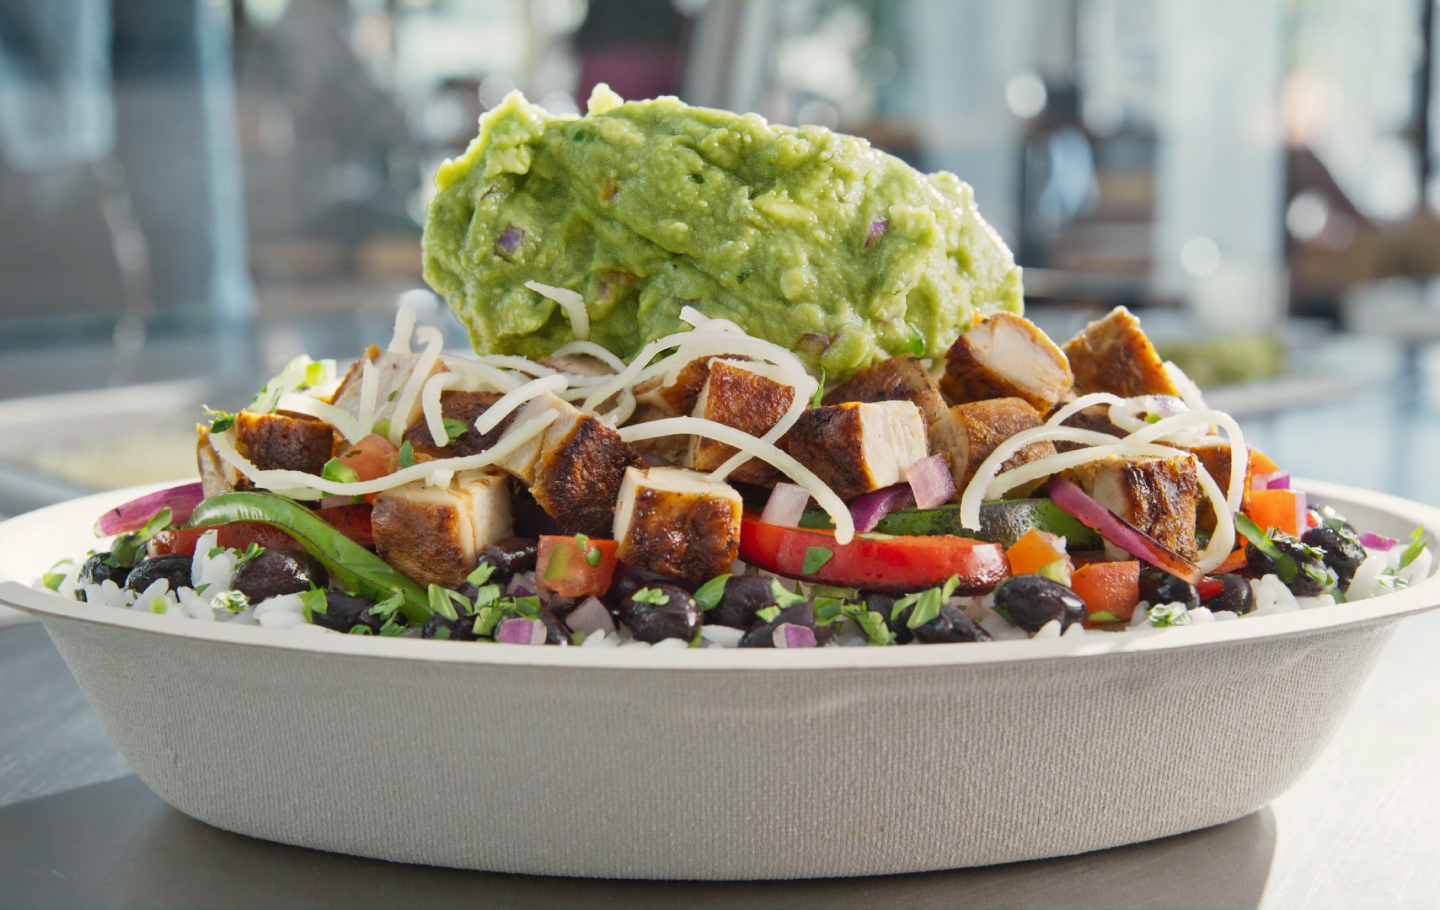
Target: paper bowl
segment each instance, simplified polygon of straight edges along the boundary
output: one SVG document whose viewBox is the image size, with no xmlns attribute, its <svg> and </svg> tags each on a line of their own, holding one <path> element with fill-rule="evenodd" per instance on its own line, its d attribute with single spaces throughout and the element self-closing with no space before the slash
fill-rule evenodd
<svg viewBox="0 0 1440 910">
<path fill-rule="evenodd" d="M 395 861 L 532 874 L 661 879 L 768 879 L 906 873 L 1060 856 L 1166 836 L 1236 819 L 1261 807 L 1291 786 L 1324 748 L 1401 618 L 1440 605 L 1440 580 L 1433 578 L 1401 592 L 1354 604 L 1149 633 L 1091 634 L 1075 639 L 872 649 L 666 651 L 528 647 L 312 634 L 184 621 L 87 605 L 12 582 L 0 585 L 0 600 L 42 620 L 117 747 L 143 781 L 176 809 L 217 827 L 279 842 Z M 134 489 L 65 503 L 0 524 L 0 575 L 29 583 L 59 557 L 85 551 L 97 514 L 142 492 Z M 1326 484 L 1304 483 L 1313 499 L 1336 506 L 1359 527 L 1401 538 L 1420 523 L 1440 528 L 1440 511 L 1395 498 Z"/>
</svg>

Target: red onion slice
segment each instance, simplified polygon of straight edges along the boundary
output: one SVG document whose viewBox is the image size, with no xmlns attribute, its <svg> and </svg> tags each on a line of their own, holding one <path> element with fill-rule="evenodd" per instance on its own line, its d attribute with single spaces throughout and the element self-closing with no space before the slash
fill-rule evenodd
<svg viewBox="0 0 1440 910">
<path fill-rule="evenodd" d="M 1359 537 L 1359 542 L 1366 548 L 1383 552 L 1387 552 L 1395 547 L 1400 542 L 1396 539 L 1382 536 L 1369 532 L 1364 532 Z"/>
<path fill-rule="evenodd" d="M 607 634 L 614 634 L 616 630 L 611 614 L 601 601 L 592 595 L 588 597 L 574 610 L 565 617 L 565 623 L 572 631 L 590 634 L 602 631 Z"/>
<path fill-rule="evenodd" d="M 496 642 L 525 645 L 543 645 L 546 638 L 546 629 L 543 621 L 521 618 L 512 618 L 502 622 L 496 632 Z"/>
<path fill-rule="evenodd" d="M 864 245 L 867 249 L 880 239 L 888 229 L 890 223 L 888 219 L 872 222 Z"/>
<path fill-rule="evenodd" d="M 1198 585 L 1205 577 L 1198 566 L 1133 526 L 1097 502 L 1072 482 L 1058 476 L 1051 479 L 1049 486 L 1050 497 L 1056 506 L 1099 533 L 1108 541 L 1126 552 L 1192 584 Z"/>
<path fill-rule="evenodd" d="M 916 462 L 906 470 L 906 476 L 913 492 L 917 507 L 923 509 L 935 508 L 949 501 L 955 496 L 956 490 L 951 472 L 943 454 L 936 454 Z"/>
<path fill-rule="evenodd" d="M 776 485 L 762 513 L 760 520 L 764 523 L 778 526 L 797 527 L 810 499 L 810 492 L 803 487 L 793 483 L 781 482 Z"/>
<path fill-rule="evenodd" d="M 1271 475 L 1264 488 L 1268 490 L 1289 489 L 1291 479 L 1289 474 L 1278 472 Z"/>
<path fill-rule="evenodd" d="M 868 532 L 873 530 L 886 515 L 895 510 L 905 508 L 914 503 L 914 497 L 910 484 L 902 483 L 863 494 L 850 504 L 849 509 L 857 532 Z"/>
<path fill-rule="evenodd" d="M 163 509 L 170 508 L 172 525 L 179 526 L 188 522 L 194 509 L 204 498 L 202 483 L 196 482 L 149 494 L 121 505 L 103 514 L 95 523 L 94 532 L 98 538 L 138 530 Z"/>
<path fill-rule="evenodd" d="M 782 623 L 775 628 L 772 637 L 773 644 L 777 648 L 809 648 L 816 647 L 816 639 L 813 628 L 789 623 Z"/>
<path fill-rule="evenodd" d="M 524 229 L 513 224 L 508 224 L 496 241 L 496 246 L 508 257 L 516 252 L 527 233 Z"/>
</svg>

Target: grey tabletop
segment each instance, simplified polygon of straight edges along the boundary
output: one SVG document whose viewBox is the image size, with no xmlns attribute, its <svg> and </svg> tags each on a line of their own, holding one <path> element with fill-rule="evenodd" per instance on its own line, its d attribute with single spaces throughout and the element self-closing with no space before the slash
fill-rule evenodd
<svg viewBox="0 0 1440 910">
<path fill-rule="evenodd" d="M 762 906 L 785 907 L 1440 907 L 1440 616 L 1438 612 L 1404 621 L 1331 745 L 1295 788 L 1263 810 L 1232 823 L 1180 836 L 1091 854 L 1003 866 L 894 877 L 773 883 L 618 882 L 539 878 L 399 865 L 276 845 L 211 828 L 168 807 L 128 770 L 41 627 L 33 623 L 0 630 L 0 907 L 231 907 L 432 906 L 531 907 Z M 1188 768 L 1175 756 L 1185 786 L 1224 786 L 1219 769 Z"/>
</svg>

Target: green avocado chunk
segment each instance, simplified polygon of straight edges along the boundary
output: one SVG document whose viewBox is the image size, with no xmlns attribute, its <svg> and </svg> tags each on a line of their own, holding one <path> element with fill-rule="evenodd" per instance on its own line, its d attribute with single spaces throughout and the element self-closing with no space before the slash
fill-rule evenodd
<svg viewBox="0 0 1440 910">
<path fill-rule="evenodd" d="M 575 337 L 563 308 L 525 285 L 531 281 L 579 292 L 589 315 L 591 338 L 628 361 L 647 342 L 687 327 L 678 316 L 687 303 L 711 317 L 730 318 L 748 332 L 796 351 L 812 368 L 840 381 L 869 364 L 904 351 L 939 358 L 978 314 L 1023 309 L 1021 274 L 1004 242 L 978 214 L 971 187 L 948 173 L 925 175 L 860 139 L 820 128 L 773 126 L 760 117 L 687 106 L 672 97 L 625 103 L 605 86 L 598 86 L 583 117 L 554 117 L 515 92 L 481 118 L 478 136 L 463 155 L 440 166 L 423 239 L 425 280 L 449 302 L 479 352 L 544 356 Z"/>
<path fill-rule="evenodd" d="M 981 506 L 981 529 L 975 530 L 962 528 L 958 505 L 950 504 L 927 510 L 909 509 L 891 512 L 882 519 L 873 531 L 898 536 L 955 535 L 1011 546 L 1028 531 L 1035 529 L 1065 537 L 1070 552 L 1082 552 L 1103 549 L 1101 536 L 1058 507 L 1048 498 L 988 501 Z M 825 529 L 833 527 L 828 515 L 820 510 L 808 510 L 802 518 L 800 527 Z"/>
</svg>

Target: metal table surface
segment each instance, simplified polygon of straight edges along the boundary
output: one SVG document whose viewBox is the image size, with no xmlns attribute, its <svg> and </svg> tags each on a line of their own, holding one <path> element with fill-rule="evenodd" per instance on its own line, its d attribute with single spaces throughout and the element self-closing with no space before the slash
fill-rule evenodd
<svg viewBox="0 0 1440 910">
<path fill-rule="evenodd" d="M 341 906 L 608 907 L 1225 907 L 1440 907 L 1440 628 L 1439 611 L 1404 621 L 1331 746 L 1294 789 L 1263 810 L 1226 825 L 1158 841 L 1073 857 L 976 869 L 880 878 L 764 883 L 618 882 L 528 877 L 400 865 L 277 845 L 213 829 L 170 808 L 133 776 L 112 745 L 41 626 L 32 623 L 0 629 L 0 907 L 337 907 Z M 1183 756 L 1156 756 L 1172 763 L 1185 786 L 1224 786 L 1224 769 L 1186 768 Z"/>
</svg>

